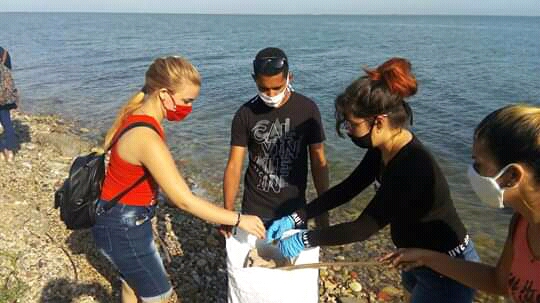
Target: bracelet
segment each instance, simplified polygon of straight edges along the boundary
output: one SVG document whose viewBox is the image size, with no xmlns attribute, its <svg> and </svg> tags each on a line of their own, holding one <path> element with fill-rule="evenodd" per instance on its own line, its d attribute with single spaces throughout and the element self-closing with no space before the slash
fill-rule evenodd
<svg viewBox="0 0 540 303">
<path fill-rule="evenodd" d="M 301 237 L 301 238 L 304 245 L 304 248 L 311 248 L 311 244 L 309 242 L 308 233 L 309 232 L 306 231 L 302 232 Z"/>
<path fill-rule="evenodd" d="M 241 213 L 238 213 L 237 220 L 234 226 L 234 227 L 238 227 L 239 223 L 240 223 Z"/>
<path fill-rule="evenodd" d="M 303 225 L 304 223 L 304 222 L 300 216 L 295 212 L 294 212 L 289 216 L 292 218 L 295 225 L 294 227 L 297 228 Z"/>
</svg>

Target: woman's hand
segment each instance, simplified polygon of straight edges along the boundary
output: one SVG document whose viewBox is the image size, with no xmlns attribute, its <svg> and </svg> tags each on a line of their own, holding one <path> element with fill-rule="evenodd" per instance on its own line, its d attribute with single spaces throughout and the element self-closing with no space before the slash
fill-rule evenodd
<svg viewBox="0 0 540 303">
<path fill-rule="evenodd" d="M 240 221 L 238 227 L 242 229 L 247 232 L 256 236 L 260 239 L 264 239 L 266 230 L 263 223 L 260 219 L 259 217 L 251 215 L 241 215 L 240 217 Z"/>
<path fill-rule="evenodd" d="M 279 241 L 278 246 L 283 256 L 289 258 L 293 258 L 298 256 L 305 248 L 305 246 L 302 240 L 303 234 L 307 232 L 299 232 L 291 236 L 286 238 Z"/>
<path fill-rule="evenodd" d="M 269 228 L 266 236 L 267 240 L 267 244 L 275 240 L 279 240 L 282 237 L 283 233 L 294 228 L 295 224 L 294 219 L 290 216 L 285 216 L 273 222 Z"/>
<path fill-rule="evenodd" d="M 394 266 L 406 271 L 413 269 L 413 268 L 425 266 L 429 267 L 429 261 L 438 253 L 430 250 L 423 249 L 411 248 L 404 248 L 388 254 L 378 259 L 378 261 L 386 263 L 390 263 Z"/>
</svg>

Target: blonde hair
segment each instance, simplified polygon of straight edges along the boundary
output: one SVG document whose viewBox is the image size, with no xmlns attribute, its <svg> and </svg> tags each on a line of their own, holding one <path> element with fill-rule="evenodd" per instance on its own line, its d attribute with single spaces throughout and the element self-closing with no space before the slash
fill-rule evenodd
<svg viewBox="0 0 540 303">
<path fill-rule="evenodd" d="M 142 106 L 145 100 L 145 95 L 150 95 L 164 88 L 170 91 L 176 90 L 187 82 L 198 86 L 202 85 L 200 75 L 196 68 L 185 58 L 174 56 L 157 58 L 149 67 L 145 74 L 145 83 L 143 89 L 132 96 L 121 108 L 115 120 L 105 137 L 104 144 L 104 149 L 107 150 L 119 127 L 129 115 Z"/>
<path fill-rule="evenodd" d="M 475 140 L 480 141 L 486 146 L 501 168 L 511 163 L 523 163 L 529 166 L 533 170 L 535 179 L 540 184 L 540 107 L 521 104 L 519 105 L 512 105 L 501 108 L 491 113 L 480 122 L 475 131 Z"/>
</svg>

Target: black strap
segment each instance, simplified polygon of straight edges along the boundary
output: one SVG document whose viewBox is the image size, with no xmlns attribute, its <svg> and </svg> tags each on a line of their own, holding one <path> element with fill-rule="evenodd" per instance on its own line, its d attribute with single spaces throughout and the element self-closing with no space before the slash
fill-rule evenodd
<svg viewBox="0 0 540 303">
<path fill-rule="evenodd" d="M 410 122 L 409 120 L 411 127 L 413 124 L 413 113 L 412 109 L 407 101 L 403 101 L 403 105 L 406 113 L 408 115 L 410 119 Z"/>
<path fill-rule="evenodd" d="M 154 130 L 155 132 L 159 133 L 158 131 L 152 124 L 144 122 L 137 122 L 133 123 L 124 128 L 119 134 L 114 137 L 111 143 L 107 149 L 107 151 L 111 150 L 113 146 L 117 143 L 121 136 L 124 134 L 128 131 L 136 127 L 141 127 L 141 126 L 150 128 Z"/>
<path fill-rule="evenodd" d="M 110 209 L 116 205 L 122 197 L 146 179 L 148 175 L 148 171 L 145 169 L 144 175 L 142 176 L 130 186 L 119 193 L 102 208 L 106 211 Z M 127 132 L 127 131 L 136 127 L 146 127 L 150 128 L 159 133 L 157 129 L 151 124 L 144 122 L 136 122 L 131 124 L 126 127 L 115 137 L 110 145 L 107 150 L 107 152 L 112 149 L 113 146 L 117 143 L 121 136 Z"/>
</svg>

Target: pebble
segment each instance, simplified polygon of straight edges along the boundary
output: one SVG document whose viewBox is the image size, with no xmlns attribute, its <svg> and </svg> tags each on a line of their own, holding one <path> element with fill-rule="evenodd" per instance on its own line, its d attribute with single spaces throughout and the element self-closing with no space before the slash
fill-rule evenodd
<svg viewBox="0 0 540 303">
<path fill-rule="evenodd" d="M 362 290 L 362 285 L 359 283 L 355 281 L 354 281 L 350 283 L 349 286 L 352 291 L 356 293 L 360 293 Z"/>
<path fill-rule="evenodd" d="M 364 303 L 368 302 L 367 300 L 363 298 L 349 297 L 340 297 L 338 300 L 339 303 Z"/>
</svg>

